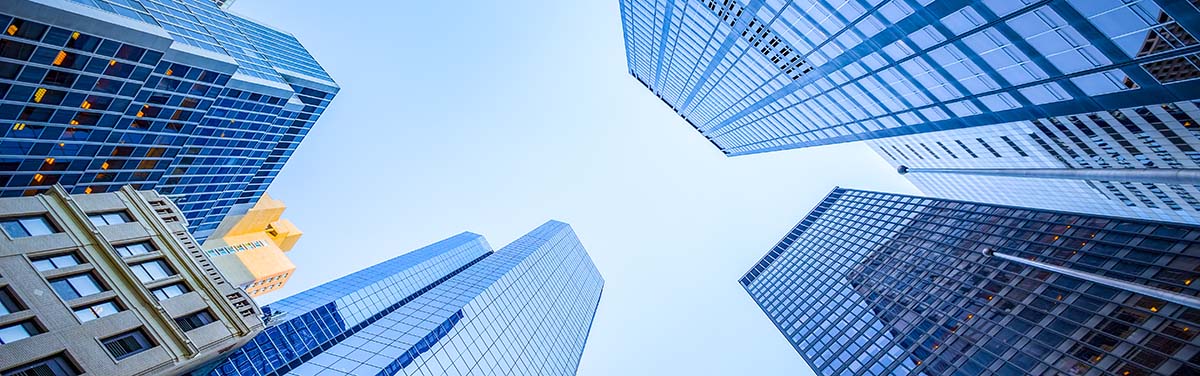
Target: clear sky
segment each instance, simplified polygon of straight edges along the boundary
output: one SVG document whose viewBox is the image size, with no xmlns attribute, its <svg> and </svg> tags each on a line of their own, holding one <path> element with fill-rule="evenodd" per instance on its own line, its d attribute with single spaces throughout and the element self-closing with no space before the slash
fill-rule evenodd
<svg viewBox="0 0 1200 376">
<path fill-rule="evenodd" d="M 263 297 L 267 303 L 466 230 L 482 234 L 497 249 L 551 218 L 571 223 L 607 282 L 579 371 L 580 375 L 804 375 L 812 372 L 739 285 L 736 280 L 835 186 L 908 193 L 917 191 L 862 143 L 726 158 L 627 72 L 617 0 L 559 1 L 387 1 L 239 0 L 233 11 L 295 33 L 343 88 L 268 191 L 289 205 L 287 215 L 305 234 L 290 255 L 299 268 L 287 287 Z"/>
</svg>

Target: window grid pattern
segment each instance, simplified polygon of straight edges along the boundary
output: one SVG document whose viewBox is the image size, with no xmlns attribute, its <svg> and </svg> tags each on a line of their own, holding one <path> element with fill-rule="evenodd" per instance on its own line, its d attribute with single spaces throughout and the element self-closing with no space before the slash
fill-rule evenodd
<svg viewBox="0 0 1200 376">
<path fill-rule="evenodd" d="M 290 34 L 271 27 L 233 14 L 228 15 L 239 28 L 243 32 L 250 37 L 252 41 L 267 58 L 270 64 L 277 69 L 286 71 L 291 74 L 299 73 L 330 82 L 334 80 L 328 74 L 295 37 Z"/>
<path fill-rule="evenodd" d="M 775 0 L 622 0 L 621 9 L 629 72 L 729 156 L 819 145 L 1010 122 L 1161 103 L 1161 98 L 1195 99 L 1200 59 L 1193 57 L 1200 49 L 1192 33 L 1200 30 L 1196 7 L 1151 1 L 913 0 L 787 1 Z M 807 68 L 789 71 L 786 63 L 793 58 Z M 791 50 L 785 60 L 777 59 L 776 49 Z"/>
<path fill-rule="evenodd" d="M 251 342 L 214 366 L 212 375 L 280 375 L 285 374 L 380 319 L 387 313 L 404 305 L 444 278 L 489 255 L 491 250 L 484 239 L 477 234 L 463 233 L 280 300 L 265 307 L 263 311 L 287 313 L 287 320 L 273 324 Z"/>
<path fill-rule="evenodd" d="M 235 72 L 223 72 L 162 60 L 163 52 L 1 14 L 0 23 L 14 33 L 0 33 L 0 197 L 32 195 L 60 183 L 72 194 L 109 192 L 127 184 L 139 189 L 159 189 L 179 203 L 197 240 L 203 241 L 233 205 L 254 202 L 263 193 L 338 90 L 327 74 L 320 79 L 283 77 L 270 59 L 280 58 L 263 50 L 283 45 L 292 64 L 307 64 L 310 71 L 320 67 L 294 38 L 281 42 L 277 31 L 249 33 L 253 21 L 236 19 L 204 0 L 78 0 L 84 4 L 166 28 L 176 41 L 230 56 L 239 64 Z M 282 97 L 227 88 L 231 78 L 276 81 L 278 89 L 290 87 L 295 93 Z M 271 41 L 250 39 L 250 34 L 257 38 L 271 37 Z"/>
<path fill-rule="evenodd" d="M 1147 107 L 1141 107 L 912 135 L 869 141 L 870 145 L 895 167 L 971 169 L 1045 168 L 1092 169 L 1200 169 L 1200 130 L 1195 126 L 1200 109 L 1195 102 L 1187 101 Z M 1200 185 L 1158 184 L 1089 180 L 1033 179 L 946 173 L 905 175 L 923 192 L 932 196 L 1094 214 L 1153 219 L 1200 225 Z M 897 147 L 936 143 L 945 146 L 944 152 L 937 148 L 915 154 L 892 152 Z M 966 154 L 982 147 L 976 140 L 987 142 L 997 153 Z"/>
<path fill-rule="evenodd" d="M 321 341 L 275 331 L 306 331 L 321 320 L 304 323 L 295 318 L 271 327 L 212 371 L 218 375 L 361 375 L 466 374 L 471 371 L 492 374 L 574 374 L 598 301 L 603 282 L 569 225 L 551 221 L 493 254 L 480 236 L 466 233 L 272 304 L 268 309 L 290 312 L 317 307 L 313 312 L 327 312 L 330 321 L 324 325 L 335 329 L 319 351 L 288 351 L 305 339 L 319 346 Z M 414 292 L 408 288 L 393 294 L 376 290 L 406 286 L 411 282 L 426 283 L 424 277 L 437 279 Z M 398 281 L 395 276 L 415 271 L 420 274 Z"/>
<path fill-rule="evenodd" d="M 836 189 L 828 196 L 739 282 L 811 366 L 824 375 L 1066 374 L 1192 375 L 1200 371 L 1200 350 L 1194 330 L 1200 322 L 1200 311 L 1101 285 L 983 256 L 980 250 L 987 249 L 1191 295 L 1200 293 L 1192 283 L 1200 274 L 1200 227 L 1065 213 L 842 189 Z"/>
</svg>

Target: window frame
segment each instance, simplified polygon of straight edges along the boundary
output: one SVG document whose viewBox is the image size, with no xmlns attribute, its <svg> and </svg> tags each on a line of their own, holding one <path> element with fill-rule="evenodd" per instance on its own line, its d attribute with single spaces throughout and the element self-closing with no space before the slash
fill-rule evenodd
<svg viewBox="0 0 1200 376">
<path fill-rule="evenodd" d="M 27 309 L 27 308 L 12 291 L 8 286 L 0 286 L 0 309 L 4 310 L 0 312 L 0 317 L 10 314 L 21 312 Z"/>
<path fill-rule="evenodd" d="M 114 315 L 125 310 L 125 308 L 115 299 L 111 299 L 93 303 L 88 305 L 77 307 L 72 309 L 74 316 L 82 323 L 92 321 L 104 317 Z M 103 305 L 111 305 L 112 309 L 111 313 L 101 314 L 96 311 L 97 306 L 104 310 Z M 87 318 L 81 317 L 81 312 L 85 312 L 93 317 Z"/>
<path fill-rule="evenodd" d="M 53 376 L 77 376 L 81 374 L 77 366 L 67 357 L 65 351 L 60 353 L 19 365 L 4 371 L 0 371 L 0 375 L 9 376 L 14 376 L 21 375 L 25 372 L 31 370 L 36 369 L 41 366 L 46 366 Z"/>
<path fill-rule="evenodd" d="M 90 222 L 95 226 L 109 226 L 119 224 L 135 222 L 132 216 L 125 210 L 117 210 L 113 211 L 90 213 L 87 215 Z M 122 221 L 118 222 L 113 222 L 108 219 L 115 215 Z"/>
<path fill-rule="evenodd" d="M 151 290 L 152 295 L 154 295 L 156 299 L 160 301 L 164 301 L 168 299 L 186 294 L 192 291 L 184 282 L 178 282 L 167 285 L 155 288 Z M 166 289 L 176 287 L 180 290 L 180 294 L 166 296 Z M 164 296 L 159 295 L 160 292 L 162 292 Z"/>
<path fill-rule="evenodd" d="M 103 283 L 93 272 L 89 271 L 88 272 L 73 274 L 47 280 L 51 288 L 51 289 L 55 291 L 56 295 L 65 301 L 67 301 L 97 294 L 102 292 L 109 291 L 107 287 Z M 84 276 L 89 278 L 91 282 L 95 285 L 98 291 L 87 294 L 81 294 L 79 289 L 71 282 L 72 278 Z M 55 285 L 56 282 L 66 282 L 68 287 L 70 287 L 76 296 L 69 298 L 63 296 L 60 291 Z"/>
<path fill-rule="evenodd" d="M 140 328 L 125 332 L 105 338 L 99 339 L 102 346 L 113 359 L 119 361 L 139 354 L 155 347 L 156 346 L 145 333 L 143 329 Z M 129 350 L 119 355 L 113 353 L 113 344 L 124 344 L 129 342 L 119 342 L 127 338 L 132 338 L 135 343 L 140 347 L 136 349 Z"/>
<path fill-rule="evenodd" d="M 162 280 L 178 275 L 178 273 L 164 258 L 159 258 L 128 265 L 138 279 L 144 284 Z M 146 266 L 154 264 L 159 266 L 159 270 L 153 272 Z M 162 272 L 162 276 L 155 277 L 156 272 Z"/>
<path fill-rule="evenodd" d="M 133 257 L 157 252 L 160 250 L 151 241 L 147 240 L 144 241 L 140 241 L 122 244 L 113 246 L 114 250 L 123 258 Z M 130 246 L 144 245 L 147 252 L 137 253 L 132 253 L 127 254 L 123 251 L 130 249 Z"/>
<path fill-rule="evenodd" d="M 21 340 L 33 337 L 39 334 L 45 333 L 45 331 L 33 318 L 25 320 L 14 322 L 4 326 L 0 327 L 0 345 L 12 344 Z M 21 328 L 24 332 L 24 337 L 13 339 L 6 341 L 2 338 L 5 331 L 12 328 Z"/>
<path fill-rule="evenodd" d="M 45 214 L 36 214 L 38 215 L 17 216 L 0 218 L 0 229 L 11 239 L 15 239 L 39 236 L 50 235 L 56 233 L 60 233 L 61 229 Z M 49 232 L 41 233 L 41 231 L 35 234 L 27 225 L 27 221 L 39 220 L 43 224 Z M 11 230 L 18 227 L 24 234 L 14 234 Z"/>
<path fill-rule="evenodd" d="M 87 264 L 86 260 L 82 259 L 78 253 L 72 251 L 72 252 L 54 254 L 45 256 L 30 257 L 30 262 L 38 272 L 46 272 L 65 268 L 75 266 Z M 74 264 L 60 266 L 54 261 L 65 257 L 69 257 L 74 263 Z M 44 269 L 38 264 L 41 262 L 50 262 L 50 268 Z"/>
<path fill-rule="evenodd" d="M 218 321 L 212 313 L 205 309 L 194 312 L 175 318 L 174 320 L 178 326 L 186 332 L 199 328 Z"/>
</svg>

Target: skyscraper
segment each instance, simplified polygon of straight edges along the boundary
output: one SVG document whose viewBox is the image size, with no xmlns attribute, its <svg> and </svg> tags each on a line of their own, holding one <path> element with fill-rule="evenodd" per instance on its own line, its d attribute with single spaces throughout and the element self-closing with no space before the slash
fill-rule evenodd
<svg viewBox="0 0 1200 376">
<path fill-rule="evenodd" d="M 1200 302 L 1193 282 L 1200 276 L 1200 227 L 1193 226 L 843 189 L 835 189 L 738 281 L 801 355 L 821 375 L 984 375 L 1060 374 L 1065 375 L 1200 375 Z M 1185 299 L 1166 300 L 1160 292 Z"/>
<path fill-rule="evenodd" d="M 1166 112 L 1186 113 L 1200 96 L 1200 59 L 1195 56 L 1200 23 L 1195 2 L 1142 0 L 1120 1 L 1074 0 L 1052 1 L 997 0 L 850 1 L 700 0 L 656 2 L 644 0 L 620 1 L 629 72 L 651 90 L 728 156 L 930 132 L 1070 116 L 1085 118 L 1095 113 L 1128 108 L 1138 113 L 1159 106 L 1179 106 Z M 1176 138 L 1164 132 L 1167 153 L 1177 148 L 1195 163 L 1200 156 L 1193 151 L 1196 134 L 1178 126 L 1168 116 L 1156 132 L 1170 127 Z"/>
<path fill-rule="evenodd" d="M 57 0 L 51 1 L 11 0 L 0 9 L 0 169 L 0 197 L 32 195 L 58 183 L 72 193 L 102 193 L 130 184 L 136 189 L 155 189 L 174 200 L 183 212 L 197 240 L 203 241 L 233 205 L 256 202 L 338 90 L 337 86 L 292 35 L 220 10 L 213 0 Z"/>
<path fill-rule="evenodd" d="M 549 221 L 495 253 L 480 234 L 463 233 L 324 284 L 264 307 L 270 318 L 268 328 L 247 345 L 233 352 L 229 358 L 211 366 L 211 375 L 263 376 L 268 375 L 413 375 L 446 374 L 573 375 L 583 351 L 604 282 L 571 228 L 565 223 Z"/>
<path fill-rule="evenodd" d="M 77 375 L 170 375 L 184 373 L 220 358 L 221 354 L 252 340 L 264 327 L 260 309 L 246 292 L 222 278 L 186 230 L 182 213 L 167 199 L 152 191 L 136 191 L 128 187 L 112 192 L 87 195 L 69 195 L 58 185 L 45 193 L 30 197 L 0 198 L 0 316 L 0 375 L 72 376 Z"/>
<path fill-rule="evenodd" d="M 244 289 L 255 297 L 281 288 L 293 275 L 296 267 L 285 253 L 291 250 L 302 235 L 301 231 L 288 220 L 281 218 L 287 206 L 264 193 L 251 208 L 249 204 L 234 206 L 215 231 L 202 246 L 208 256 L 230 283 Z"/>
<path fill-rule="evenodd" d="M 928 133 L 868 141 L 869 145 L 926 194 L 938 197 L 1086 213 L 1200 224 L 1200 133 L 1194 119 L 1200 117 L 1200 111 L 1193 102 L 1180 102 L 1159 106 L 1150 106 Z"/>
</svg>

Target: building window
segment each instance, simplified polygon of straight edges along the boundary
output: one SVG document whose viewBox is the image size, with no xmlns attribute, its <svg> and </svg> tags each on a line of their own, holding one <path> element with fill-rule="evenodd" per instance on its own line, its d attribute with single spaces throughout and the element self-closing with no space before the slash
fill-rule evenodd
<svg viewBox="0 0 1200 376">
<path fill-rule="evenodd" d="M 0 327 L 0 345 L 12 343 L 16 341 L 36 335 L 44 332 L 38 325 L 31 320 L 28 320 Z"/>
<path fill-rule="evenodd" d="M 130 257 L 138 255 L 147 254 L 158 250 L 149 242 L 137 242 L 139 243 L 134 243 L 116 246 L 113 248 L 123 257 Z"/>
<path fill-rule="evenodd" d="M 32 259 L 32 263 L 36 270 L 41 271 L 46 271 L 79 265 L 82 263 L 79 258 L 75 253 L 69 253 L 67 254 L 57 255 L 53 256 L 36 258 Z"/>
<path fill-rule="evenodd" d="M 177 296 L 184 294 L 190 291 L 186 286 L 181 283 L 177 283 L 166 286 L 152 290 L 152 293 L 160 300 L 165 300 Z"/>
<path fill-rule="evenodd" d="M 98 293 L 104 290 L 94 276 L 90 273 L 84 273 L 50 280 L 51 286 L 55 291 L 65 302 L 73 299 Z"/>
<path fill-rule="evenodd" d="M 973 158 L 978 158 L 978 155 L 977 155 L 971 150 L 961 141 L 959 140 L 955 140 L 955 142 Z"/>
<path fill-rule="evenodd" d="M 0 315 L 5 315 L 24 310 L 24 307 L 17 301 L 8 288 L 0 288 Z"/>
<path fill-rule="evenodd" d="M 10 238 L 19 238 L 52 234 L 58 231 L 49 221 L 45 216 L 39 215 L 26 217 L 10 218 L 0 220 L 0 225 Z"/>
<path fill-rule="evenodd" d="M 101 226 L 118 224 L 132 222 L 131 217 L 124 211 L 116 211 L 112 212 L 91 214 L 88 215 L 89 220 L 96 226 Z"/>
<path fill-rule="evenodd" d="M 3 371 L 0 375 L 7 376 L 76 376 L 80 374 L 77 368 L 61 354 L 53 356 L 18 366 L 8 370 Z"/>
<path fill-rule="evenodd" d="M 1002 158 L 1002 156 L 993 148 L 985 141 L 981 138 L 977 138 L 976 140 L 987 150 L 993 155 L 997 158 Z"/>
<path fill-rule="evenodd" d="M 208 311 L 199 311 L 194 313 L 184 316 L 175 319 L 176 323 L 185 331 L 190 331 L 213 322 L 215 321 Z"/>
<path fill-rule="evenodd" d="M 1010 138 L 1006 136 L 999 137 L 1005 142 L 1021 156 L 1024 157 L 1030 156 L 1024 151 L 1014 142 Z"/>
<path fill-rule="evenodd" d="M 146 262 L 132 265 L 131 268 L 140 281 L 145 283 L 169 277 L 175 274 L 173 270 L 162 260 L 153 260 Z"/>
<path fill-rule="evenodd" d="M 122 310 L 114 301 L 103 301 L 105 302 L 96 303 L 89 306 L 78 308 L 74 310 L 75 316 L 82 322 L 87 322 L 102 317 L 108 316 L 116 313 Z"/>
<path fill-rule="evenodd" d="M 101 340 L 107 351 L 117 360 L 123 359 L 144 351 L 153 347 L 143 332 L 139 329 Z"/>
</svg>

